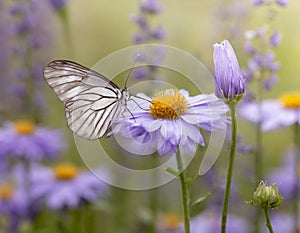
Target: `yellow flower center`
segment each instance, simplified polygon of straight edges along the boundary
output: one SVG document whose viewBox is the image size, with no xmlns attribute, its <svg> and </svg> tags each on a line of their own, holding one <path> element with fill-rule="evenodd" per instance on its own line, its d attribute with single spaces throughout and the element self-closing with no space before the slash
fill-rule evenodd
<svg viewBox="0 0 300 233">
<path fill-rule="evenodd" d="M 180 215 L 174 214 L 166 214 L 168 215 L 164 215 L 162 219 L 163 228 L 167 230 L 170 230 L 171 231 L 176 229 L 182 221 L 182 217 Z"/>
<path fill-rule="evenodd" d="M 281 96 L 280 99 L 280 100 L 283 104 L 285 108 L 300 108 L 300 92 L 296 92 L 294 93 L 289 93 Z"/>
<path fill-rule="evenodd" d="M 154 98 L 152 99 L 149 112 L 154 118 L 159 119 L 167 119 L 174 120 L 178 118 L 185 113 L 186 113 L 188 104 L 186 98 L 176 89 L 168 89 L 163 91 L 156 93 Z"/>
<path fill-rule="evenodd" d="M 19 120 L 21 121 L 16 121 L 14 124 L 15 129 L 17 133 L 22 134 L 31 134 L 35 131 L 36 127 L 36 126 L 33 122 L 24 120 Z"/>
<path fill-rule="evenodd" d="M 14 190 L 14 188 L 11 184 L 7 183 L 3 183 L 5 184 L 0 185 L 0 198 L 3 200 L 7 200 L 11 198 Z"/>
<path fill-rule="evenodd" d="M 75 166 L 71 164 L 65 163 L 66 164 L 61 164 L 57 165 L 53 168 L 55 176 L 56 179 L 63 180 L 69 180 L 73 179 L 77 176 L 78 172 L 78 168 Z"/>
</svg>

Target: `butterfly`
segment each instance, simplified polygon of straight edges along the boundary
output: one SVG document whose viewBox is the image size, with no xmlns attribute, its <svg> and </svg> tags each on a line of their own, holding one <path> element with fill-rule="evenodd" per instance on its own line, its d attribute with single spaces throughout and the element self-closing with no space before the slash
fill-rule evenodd
<svg viewBox="0 0 300 233">
<path fill-rule="evenodd" d="M 95 140 L 103 136 L 109 129 L 113 120 L 122 114 L 127 109 L 127 103 L 131 97 L 127 87 L 120 89 L 116 84 L 97 72 L 79 64 L 68 60 L 54 60 L 47 65 L 43 71 L 44 77 L 49 85 L 54 91 L 59 99 L 65 104 L 65 111 L 68 127 L 77 135 L 90 140 Z"/>
</svg>

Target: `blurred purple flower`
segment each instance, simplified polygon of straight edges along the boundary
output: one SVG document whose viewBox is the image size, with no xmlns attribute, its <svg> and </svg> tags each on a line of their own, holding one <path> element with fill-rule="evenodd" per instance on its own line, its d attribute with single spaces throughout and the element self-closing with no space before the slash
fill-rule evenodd
<svg viewBox="0 0 300 233">
<path fill-rule="evenodd" d="M 275 55 L 274 52 L 270 51 L 268 51 L 265 55 L 264 59 L 262 59 L 262 64 L 260 64 L 266 67 L 270 67 L 270 66 L 274 60 L 275 59 Z"/>
<path fill-rule="evenodd" d="M 274 232 L 278 232 L 278 233 L 282 232 L 287 233 L 294 233 L 294 228 L 293 230 L 294 222 L 293 217 L 290 215 L 289 214 L 276 212 L 275 214 L 271 215 L 271 221 L 273 228 Z M 265 226 L 263 227 L 264 231 L 263 233 L 267 233 L 268 231 Z"/>
<path fill-rule="evenodd" d="M 288 2 L 288 0 L 275 0 L 275 2 L 279 5 L 283 7 L 287 6 Z"/>
<path fill-rule="evenodd" d="M 265 4 L 269 4 L 271 2 L 272 4 L 272 1 L 258 0 L 252 0 L 252 4 L 255 6 L 259 6 Z M 283 7 L 284 7 L 288 4 L 288 0 L 273 0 L 273 2 Z"/>
<path fill-rule="evenodd" d="M 242 154 L 249 154 L 253 152 L 254 150 L 253 146 L 249 145 L 246 145 L 244 142 L 242 137 L 238 136 L 237 139 L 237 151 Z"/>
<path fill-rule="evenodd" d="M 248 60 L 248 68 L 243 70 L 243 73 L 245 76 L 247 83 L 251 83 L 252 79 L 256 80 L 256 78 L 260 76 L 263 71 L 268 72 L 269 76 L 270 77 L 264 80 L 263 81 L 263 86 L 261 86 L 267 90 L 270 90 L 273 85 L 277 82 L 278 78 L 277 74 L 276 73 L 280 67 L 280 62 L 275 61 L 275 56 L 274 52 L 270 51 L 265 52 L 265 54 L 262 54 L 257 52 L 253 48 L 254 53 L 252 58 Z"/>
<path fill-rule="evenodd" d="M 143 2 L 140 5 L 140 10 L 143 12 L 151 14 L 157 14 L 161 12 L 162 10 L 162 6 L 159 1 L 160 0 L 147 0 Z"/>
<path fill-rule="evenodd" d="M 215 233 L 220 231 L 220 227 L 221 219 L 220 213 L 214 210 L 206 210 L 205 212 L 191 219 L 191 233 L 197 233 L 201 232 L 208 233 Z M 228 216 L 227 232 L 234 233 L 250 233 L 251 231 L 251 227 L 249 223 L 244 219 L 239 216 L 237 216 L 232 214 Z M 183 233 L 184 231 L 182 226 L 181 229 L 177 232 L 179 233 Z"/>
<path fill-rule="evenodd" d="M 134 77 L 137 79 L 142 79 L 147 77 L 149 73 L 150 72 L 146 69 L 142 67 L 141 67 L 134 69 L 133 74 L 134 72 Z"/>
<path fill-rule="evenodd" d="M 191 98 L 186 90 L 167 89 L 156 94 L 152 101 L 148 96 L 141 96 L 148 101 L 139 99 L 137 104 L 143 108 L 140 108 L 135 105 L 127 105 L 132 115 L 125 122 L 124 119 L 116 119 L 113 123 L 113 128 L 111 134 L 121 134 L 123 137 L 131 139 L 130 143 L 137 142 L 137 147 L 141 148 L 140 155 L 148 147 L 158 151 L 160 155 L 177 152 L 180 145 L 187 154 L 196 152 L 197 144 L 205 145 L 203 137 L 199 130 L 199 128 L 209 131 L 225 128 L 227 123 L 225 115 L 227 109 L 226 105 L 212 94 L 210 95 L 198 95 Z M 141 110 L 143 109 L 150 109 L 149 111 Z M 152 103 L 149 106 L 149 101 Z"/>
<path fill-rule="evenodd" d="M 65 8 L 67 1 L 68 0 L 48 0 L 50 5 L 52 6 L 55 11 L 58 11 L 64 8 Z"/>
<path fill-rule="evenodd" d="M 131 16 L 131 20 L 136 24 L 138 28 L 138 32 L 134 34 L 131 41 L 135 44 L 150 43 L 162 41 L 165 37 L 166 33 L 161 25 L 153 25 L 149 19 L 150 14 L 152 18 L 154 14 L 159 14 L 162 10 L 162 6 L 158 0 L 148 0 L 140 2 L 140 12 L 136 15 Z M 151 74 L 152 76 L 156 69 L 152 69 L 152 67 L 141 67 L 133 72 L 133 76 L 138 79 L 144 78 Z M 146 55 L 143 61 L 147 64 L 151 64 L 151 61 L 155 59 L 161 55 L 161 53 L 155 53 L 150 55 L 152 57 Z M 136 61 L 141 61 L 140 59 Z"/>
<path fill-rule="evenodd" d="M 162 26 L 160 24 L 159 26 L 155 28 L 151 31 L 151 35 L 153 39 L 159 40 L 163 40 L 165 38 L 166 34 L 166 33 Z"/>
<path fill-rule="evenodd" d="M 250 76 L 252 79 L 252 74 L 258 71 L 259 71 L 260 67 L 259 66 L 255 60 L 254 58 L 248 61 L 248 70 L 251 75 Z"/>
<path fill-rule="evenodd" d="M 274 75 L 270 77 L 264 81 L 264 88 L 267 90 L 271 90 L 271 89 L 273 86 L 274 85 L 278 82 L 278 76 Z"/>
<path fill-rule="evenodd" d="M 210 213 L 206 214 L 203 214 L 191 220 L 191 231 L 192 233 L 196 233 L 203 230 L 203 225 L 205 230 L 205 231 L 202 232 L 210 233 L 214 233 L 219 231 L 220 227 L 219 223 L 222 221 L 216 221 L 216 219 L 220 219 L 220 216 L 218 217 L 219 214 L 215 213 Z M 242 232 L 244 233 L 251 232 L 251 228 L 249 224 L 246 220 L 234 215 L 229 215 L 228 218 L 227 231 L 233 233 L 238 233 Z M 218 224 L 215 223 L 217 222 Z"/>
<path fill-rule="evenodd" d="M 264 2 L 264 0 L 252 0 L 252 4 L 255 6 L 258 6 L 263 4 Z"/>
<path fill-rule="evenodd" d="M 12 167 L 9 174 L 2 174 L 1 178 L 0 191 L 0 214 L 8 217 L 9 221 L 9 232 L 14 233 L 18 233 L 21 221 L 26 220 L 32 221 L 40 209 L 40 203 L 35 199 L 31 195 L 31 181 L 30 183 L 31 175 L 30 170 L 27 170 L 23 164 Z"/>
<path fill-rule="evenodd" d="M 10 122 L 5 123 L 3 127 L 0 130 L 0 156 L 5 157 L 9 156 L 13 158 L 21 158 L 32 161 L 48 160 L 52 160 L 56 159 L 59 153 L 61 153 L 65 146 L 65 145 L 62 139 L 62 133 L 58 130 L 52 130 L 37 126 L 33 123 L 28 121 L 19 121 L 14 123 Z"/>
<path fill-rule="evenodd" d="M 12 233 L 16 233 L 19 232 L 19 227 L 21 220 L 27 217 L 28 217 L 28 212 L 30 204 L 28 196 L 25 191 L 24 187 L 17 187 L 13 184 L 9 183 L 2 183 L 0 186 L 0 214 L 3 216 L 7 216 L 9 221 L 9 227 L 8 231 Z"/>
<path fill-rule="evenodd" d="M 235 97 L 239 97 L 244 94 L 245 88 L 245 83 L 246 81 L 241 72 L 237 58 L 233 49 L 229 42 L 225 40 L 220 44 L 214 44 L 214 63 L 215 71 L 214 75 L 215 85 L 215 93 L 217 97 L 226 101 L 231 100 Z"/>
<path fill-rule="evenodd" d="M 99 197 L 104 195 L 108 190 L 108 185 L 102 181 L 92 173 L 89 171 L 84 171 L 73 165 L 68 163 L 55 165 L 52 169 L 47 167 L 36 167 L 33 171 L 33 178 L 32 197 L 44 200 L 46 204 L 50 209 L 74 208 L 78 207 L 86 202 L 95 202 Z M 104 169 L 97 170 L 97 174 L 103 176 L 107 176 L 108 174 Z"/>
<path fill-rule="evenodd" d="M 29 199 L 24 188 L 25 187 L 15 187 L 17 186 L 11 183 L 2 183 L 0 186 L 0 213 L 3 214 L 13 214 L 17 216 L 26 216 L 28 205 L 29 207 Z"/>
<path fill-rule="evenodd" d="M 261 102 L 261 105 L 255 102 L 251 102 L 243 104 L 244 105 L 239 106 L 238 111 L 238 115 L 242 118 L 254 123 L 258 123 L 261 122 L 261 129 L 264 131 L 268 131 L 277 130 L 283 128 L 288 127 L 296 123 L 300 125 L 300 94 L 294 93 L 284 95 L 279 99 L 268 99 Z M 261 119 L 258 118 L 261 114 Z"/>
<path fill-rule="evenodd" d="M 279 69 L 281 65 L 280 62 L 274 62 L 270 64 L 269 69 L 272 75 L 274 76 L 275 74 L 274 73 Z"/>
<path fill-rule="evenodd" d="M 277 47 L 281 41 L 282 37 L 281 39 L 281 36 L 278 31 L 276 31 L 271 35 L 270 40 L 270 44 L 275 47 Z"/>
<path fill-rule="evenodd" d="M 45 83 L 42 77 L 42 73 L 37 71 L 36 67 L 40 67 L 48 57 L 49 53 L 51 23 L 48 18 L 54 13 L 49 9 L 49 4 L 45 1 L 31 0 L 33 1 L 12 1 L 2 6 L 0 10 L 1 17 L 0 30 L 0 46 L 1 53 L 0 64 L 6 59 L 14 62 L 10 64 L 6 63 L 6 68 L 2 69 L 0 65 L 1 84 L 4 83 L 1 87 L 5 87 L 1 92 L 4 96 L 10 94 L 11 97 L 8 102 L 5 97 L 5 104 L 0 103 L 5 109 L 5 111 L 11 114 L 35 114 L 35 117 L 38 118 L 37 113 L 41 113 L 41 107 L 36 105 L 32 98 L 36 98 L 36 95 L 43 99 L 43 95 L 36 93 L 42 93 L 42 87 Z M 1 41 L 1 36 L 5 36 L 6 43 Z M 12 90 L 19 95 L 11 95 Z M 28 91 L 29 87 L 35 87 Z M 31 104 L 31 108 L 27 107 Z M 27 112 L 32 110 L 32 113 Z M 9 49 L 8 53 L 5 52 Z"/>
<path fill-rule="evenodd" d="M 295 157 L 294 152 L 290 151 L 284 155 L 283 160 L 281 164 L 283 164 L 281 166 L 273 170 L 268 176 L 268 180 L 272 183 L 276 183 L 281 194 L 282 194 L 286 201 L 291 199 L 292 198 L 294 194 L 295 182 L 295 174 L 294 167 Z M 300 193 L 300 186 L 299 188 L 299 195 Z"/>
<path fill-rule="evenodd" d="M 153 14 L 155 11 L 155 14 L 159 13 L 158 9 L 161 9 L 161 7 L 158 0 L 148 0 L 146 1 L 141 3 L 140 7 L 141 11 L 138 15 L 135 15 L 131 16 L 131 19 L 138 27 L 139 32 L 134 35 L 132 41 L 133 39 L 133 43 L 137 44 L 144 43 L 149 43 L 153 40 L 155 40 L 160 41 L 164 39 L 165 35 L 165 31 L 164 31 L 162 26 L 157 26 L 153 25 L 149 22 L 147 14 Z"/>
<path fill-rule="evenodd" d="M 245 44 L 244 48 L 247 53 L 250 54 L 255 54 L 256 50 L 255 49 L 250 41 L 247 41 Z"/>
</svg>

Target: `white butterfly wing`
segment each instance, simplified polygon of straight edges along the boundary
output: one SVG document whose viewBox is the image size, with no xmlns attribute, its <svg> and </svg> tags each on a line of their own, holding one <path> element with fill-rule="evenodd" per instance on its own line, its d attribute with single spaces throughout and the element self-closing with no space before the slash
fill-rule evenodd
<svg viewBox="0 0 300 233">
<path fill-rule="evenodd" d="M 92 140 L 102 137 L 110 126 L 112 119 L 118 116 L 125 109 L 119 101 L 122 97 L 122 94 L 118 86 L 100 74 L 74 62 L 63 60 L 57 60 L 48 64 L 44 69 L 44 76 L 50 87 L 54 90 L 58 97 L 65 105 L 65 109 L 68 126 L 73 132 L 79 136 Z"/>
</svg>

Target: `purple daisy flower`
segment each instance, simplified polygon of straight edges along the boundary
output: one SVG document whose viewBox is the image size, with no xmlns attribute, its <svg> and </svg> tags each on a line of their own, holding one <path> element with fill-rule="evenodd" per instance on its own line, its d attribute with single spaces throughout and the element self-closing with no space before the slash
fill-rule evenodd
<svg viewBox="0 0 300 233">
<path fill-rule="evenodd" d="M 3 215 L 7 216 L 9 220 L 9 228 L 8 232 L 19 232 L 18 230 L 20 223 L 25 217 L 29 217 L 28 212 L 30 204 L 28 196 L 25 191 L 24 187 L 18 187 L 14 185 L 11 183 L 2 183 L 0 186 L 0 214 Z"/>
<path fill-rule="evenodd" d="M 187 91 L 174 89 L 167 89 L 156 94 L 152 101 L 148 96 L 139 95 L 146 100 L 138 99 L 138 106 L 130 101 L 128 107 L 131 115 L 125 122 L 123 118 L 117 119 L 113 122 L 113 126 L 111 134 L 120 134 L 124 137 L 130 139 L 132 143 L 135 142 L 138 149 L 140 148 L 139 154 L 145 154 L 145 151 L 157 151 L 161 155 L 169 153 L 176 153 L 180 146 L 186 153 L 190 154 L 195 152 L 198 144 L 205 146 L 204 140 L 199 128 L 201 128 L 207 131 L 211 131 L 225 128 L 227 122 L 226 118 L 227 106 L 213 94 L 203 94 L 191 97 Z"/>
<path fill-rule="evenodd" d="M 45 200 L 47 206 L 52 209 L 60 209 L 66 207 L 71 208 L 75 208 L 81 205 L 85 201 L 92 202 L 96 200 L 106 192 L 108 188 L 108 185 L 102 181 L 89 171 L 83 171 L 74 165 L 66 163 L 64 164 L 59 164 L 52 168 L 42 167 L 38 167 L 33 170 L 33 181 L 32 196 L 35 198 L 41 198 Z M 107 175 L 105 170 L 99 169 L 97 172 L 101 173 L 101 177 Z"/>
<path fill-rule="evenodd" d="M 272 99 L 262 101 L 260 106 L 257 102 L 252 102 L 246 103 L 240 106 L 238 110 L 238 115 L 243 118 L 251 122 L 256 123 L 261 122 L 261 127 L 263 131 L 270 131 L 279 129 L 290 126 L 296 123 L 300 124 L 300 93 L 290 93 L 285 95 L 284 95 L 277 99 L 272 100 Z"/>
<path fill-rule="evenodd" d="M 14 158 L 24 158 L 27 160 L 35 161 L 44 160 L 51 160 L 55 159 L 60 152 L 64 149 L 65 145 L 62 139 L 62 135 L 61 131 L 57 130 L 53 130 L 41 127 L 36 125 L 32 122 L 28 121 L 18 121 L 13 123 L 8 121 L 0 130 L 0 156 L 11 156 Z"/>
<path fill-rule="evenodd" d="M 22 216 L 26 214 L 29 203 L 29 199 L 27 197 L 24 187 L 17 187 L 14 185 L 10 183 L 2 183 L 0 186 L 0 213 L 5 214 L 13 214 L 17 216 Z"/>
<path fill-rule="evenodd" d="M 31 196 L 31 184 L 30 180 L 26 180 L 31 178 L 30 173 L 23 165 L 19 165 L 13 167 L 10 174 L 2 174 L 1 178 L 0 191 L 0 214 L 8 216 L 9 222 L 9 230 L 6 232 L 19 232 L 18 230 L 21 221 L 25 219 L 29 220 L 33 220 L 40 208 L 39 202 Z"/>
</svg>

